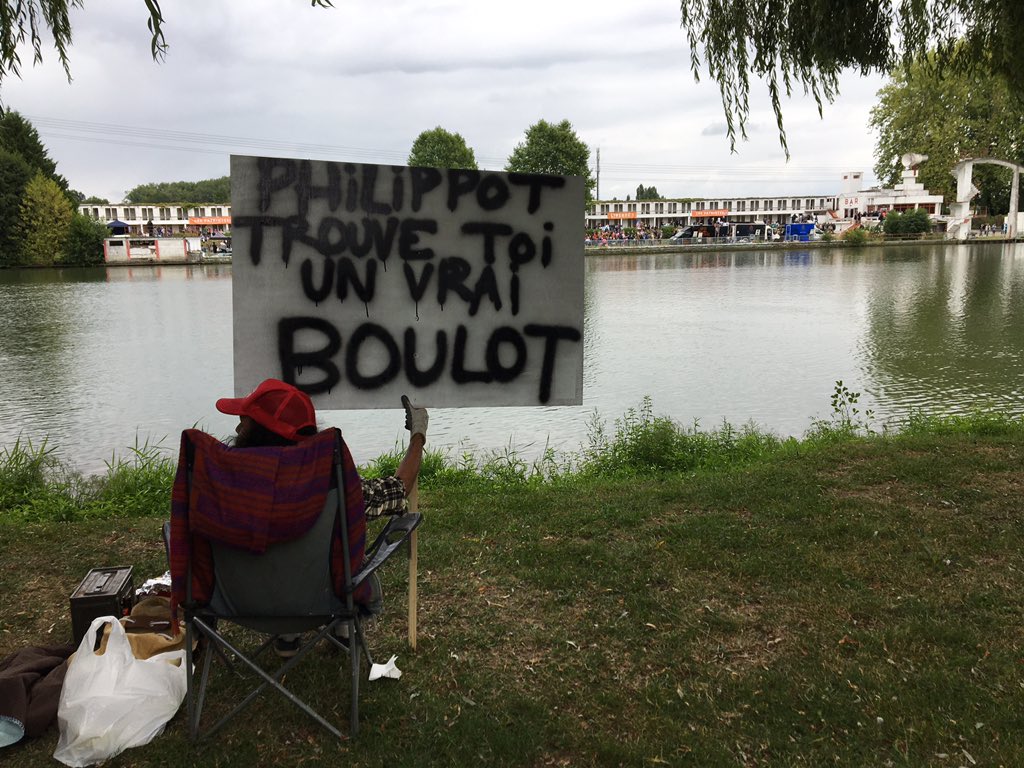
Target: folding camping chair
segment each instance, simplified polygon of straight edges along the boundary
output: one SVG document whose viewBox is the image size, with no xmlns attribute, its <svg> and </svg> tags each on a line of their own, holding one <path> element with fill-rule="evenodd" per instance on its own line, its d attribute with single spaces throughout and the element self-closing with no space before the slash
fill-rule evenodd
<svg viewBox="0 0 1024 768">
<path fill-rule="evenodd" d="M 247 707 L 264 689 L 275 689 L 339 739 L 342 732 L 282 684 L 283 679 L 323 639 L 347 651 L 351 675 L 349 735 L 358 734 L 358 696 L 361 659 L 364 655 L 368 666 L 373 664 L 361 623 L 360 607 L 354 599 L 369 578 L 402 544 L 423 519 L 417 512 L 393 517 L 364 553 L 365 525 L 345 505 L 346 474 L 342 456 L 348 457 L 340 431 L 331 429 L 334 434 L 325 502 L 313 525 L 295 539 L 269 544 L 262 553 L 247 552 L 207 538 L 212 559 L 212 593 L 207 602 L 194 600 L 193 575 L 211 565 L 198 562 L 193 524 L 189 522 L 190 542 L 183 609 L 186 632 L 186 652 L 189 671 L 186 700 L 190 740 L 210 736 Z M 214 655 L 233 666 L 232 658 L 259 677 L 259 684 L 232 709 L 201 734 L 200 725 Z M 184 431 L 176 490 L 183 475 L 189 503 L 199 505 L 193 493 L 193 474 L 203 451 L 219 452 L 238 464 L 251 451 L 255 462 L 280 456 L 282 462 L 298 447 L 230 449 L 193 430 Z M 225 638 L 225 629 L 235 624 L 268 636 L 254 652 L 246 654 L 239 643 Z M 261 659 L 278 635 L 312 633 L 303 638 L 295 655 L 282 662 L 272 653 Z M 332 541 L 340 545 L 342 557 L 334 556 L 335 570 L 340 559 L 344 563 L 343 595 L 337 595 L 338 577 L 332 578 Z M 198 667 L 193 664 L 196 640 L 204 641 Z M 202 483 L 223 475 L 208 473 L 201 463 Z M 202 502 L 219 514 L 218 498 Z M 322 433 L 299 444 L 331 439 Z M 347 626 L 347 643 L 338 637 L 338 628 Z M 222 501 L 233 498 L 229 492 L 213 494 Z M 235 522 L 228 515 L 218 522 L 229 527 Z M 173 544 L 170 550 L 173 576 L 175 563 Z M 270 659 L 281 663 L 274 671 Z M 168 523 L 164 536 L 172 537 Z"/>
</svg>

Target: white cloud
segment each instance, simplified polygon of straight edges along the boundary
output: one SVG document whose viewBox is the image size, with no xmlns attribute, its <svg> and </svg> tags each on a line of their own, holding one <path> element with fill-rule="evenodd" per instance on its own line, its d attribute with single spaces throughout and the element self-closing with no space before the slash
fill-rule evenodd
<svg viewBox="0 0 1024 768">
<path fill-rule="evenodd" d="M 754 85 L 747 139 L 730 152 L 717 86 L 703 79 L 695 84 L 676 7 L 651 0 L 624 3 L 523 0 L 515 5 L 454 0 L 429 2 L 350 0 L 325 10 L 289 0 L 251 0 L 241 3 L 184 0 L 164 5 L 169 51 L 165 63 L 152 63 L 143 0 L 125 0 L 114 15 L 96 4 L 74 12 L 73 83 L 68 84 L 54 54 L 3 85 L 3 104 L 33 118 L 60 171 L 82 192 L 116 198 L 140 183 L 207 178 L 227 174 L 229 154 L 284 154 L 401 163 L 418 132 L 438 125 L 462 133 L 484 167 L 500 168 L 528 126 L 539 119 L 569 120 L 592 149 L 601 148 L 601 195 L 623 197 L 644 182 L 672 196 L 833 192 L 843 169 L 871 170 L 873 142 L 865 124 L 880 81 L 845 77 L 840 100 L 819 120 L 814 103 L 802 95 L 783 102 L 791 159 L 787 164 L 766 95 Z"/>
<path fill-rule="evenodd" d="M 707 125 L 702 129 L 701 134 L 703 136 L 727 136 L 727 123 L 723 121 L 719 122 L 717 121 Z"/>
</svg>

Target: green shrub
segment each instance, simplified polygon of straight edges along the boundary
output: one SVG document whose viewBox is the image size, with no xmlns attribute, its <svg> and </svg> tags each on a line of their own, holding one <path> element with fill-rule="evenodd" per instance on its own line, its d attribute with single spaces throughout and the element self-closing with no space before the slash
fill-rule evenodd
<svg viewBox="0 0 1024 768">
<path fill-rule="evenodd" d="M 927 233 L 932 231 L 932 222 L 927 212 L 923 209 L 919 208 L 907 211 L 903 214 L 904 225 L 908 233 Z"/>
<path fill-rule="evenodd" d="M 65 521 L 75 519 L 90 488 L 90 482 L 61 463 L 45 439 L 39 447 L 19 438 L 13 446 L 0 449 L 0 519 L 47 520 Z"/>
<path fill-rule="evenodd" d="M 60 461 L 45 441 L 38 447 L 18 439 L 12 447 L 0 449 L 0 518 L 34 521 L 69 521 L 90 517 L 109 518 L 165 516 L 169 513 L 170 495 L 176 464 L 174 459 L 148 443 L 129 448 L 130 458 L 111 458 L 104 476 L 86 478 Z"/>
<path fill-rule="evenodd" d="M 904 228 L 903 217 L 901 213 L 894 211 L 887 214 L 883 223 L 883 230 L 886 235 L 892 235 L 903 234 L 905 230 Z"/>
<path fill-rule="evenodd" d="M 848 245 L 856 247 L 860 247 L 866 245 L 868 238 L 868 232 L 862 227 L 856 227 L 858 228 L 848 229 L 841 236 L 843 241 Z"/>
<path fill-rule="evenodd" d="M 144 517 L 170 513 L 170 494 L 178 462 L 157 445 L 151 445 L 147 442 L 141 445 L 137 443 L 129 449 L 128 458 L 114 456 L 106 465 L 106 474 L 97 482 L 93 496 L 83 510 L 83 515 L 103 517 Z"/>
<path fill-rule="evenodd" d="M 914 209 L 902 212 L 895 211 L 888 214 L 884 221 L 883 230 L 886 235 L 920 234 L 930 232 L 932 227 L 930 218 L 924 209 Z"/>
<path fill-rule="evenodd" d="M 742 463 L 777 451 L 784 444 L 777 436 L 759 430 L 751 424 L 738 431 L 726 422 L 716 430 L 702 431 L 696 423 L 691 429 L 683 429 L 669 418 L 653 416 L 651 398 L 645 397 L 638 409 L 629 409 L 621 419 L 616 420 L 614 438 L 607 438 L 603 423 L 595 420 L 590 424 L 589 445 L 576 468 L 581 474 L 622 476 L 684 471 Z"/>
<path fill-rule="evenodd" d="M 445 451 L 427 448 L 423 454 L 418 481 L 421 486 L 426 487 L 434 485 L 450 483 L 462 483 L 477 478 L 476 464 L 471 455 L 467 454 L 462 455 L 459 460 L 453 462 Z M 368 464 L 359 468 L 360 476 L 367 478 L 383 477 L 395 474 L 401 461 L 405 454 L 405 448 L 397 445 L 395 448 L 377 457 Z"/>
<path fill-rule="evenodd" d="M 31 441 L 22 442 L 19 437 L 12 447 L 0 449 L 0 513 L 16 508 L 26 503 L 31 499 L 45 492 L 47 487 L 47 475 L 56 462 L 52 448 L 47 447 L 46 440 L 38 447 L 32 445 Z"/>
<path fill-rule="evenodd" d="M 103 242 L 108 233 L 106 226 L 90 217 L 75 213 L 71 221 L 63 263 L 67 265 L 78 266 L 86 266 L 102 264 L 104 259 L 103 254 Z"/>
<path fill-rule="evenodd" d="M 874 412 L 870 409 L 863 411 L 858 407 L 861 393 L 852 391 L 841 380 L 837 380 L 831 398 L 832 413 L 830 420 L 815 419 L 805 438 L 812 442 L 830 442 L 874 434 L 873 420 Z"/>
<path fill-rule="evenodd" d="M 925 415 L 919 412 L 912 413 L 900 429 L 901 434 L 918 435 L 966 434 L 989 437 L 1012 435 L 1024 432 L 1024 417 L 1016 417 L 989 411 L 976 410 L 966 414 L 953 414 L 942 416 Z"/>
</svg>

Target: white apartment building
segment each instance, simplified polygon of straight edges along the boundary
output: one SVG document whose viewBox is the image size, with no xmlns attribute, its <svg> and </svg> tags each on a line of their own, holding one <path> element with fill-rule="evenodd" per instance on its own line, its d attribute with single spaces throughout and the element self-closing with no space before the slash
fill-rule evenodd
<svg viewBox="0 0 1024 768">
<path fill-rule="evenodd" d="M 207 203 L 190 206 L 169 203 L 147 204 L 120 203 L 116 204 L 82 204 L 77 207 L 81 214 L 106 224 L 117 222 L 124 223 L 129 235 L 155 236 L 159 229 L 168 234 L 178 234 L 182 232 L 217 234 L 231 229 L 231 205 Z"/>
<path fill-rule="evenodd" d="M 859 171 L 845 172 L 842 177 L 841 194 L 815 195 L 783 195 L 639 201 L 595 201 L 588 207 L 585 217 L 587 229 L 595 229 L 608 225 L 634 227 L 641 225 L 648 229 L 658 229 L 666 225 L 682 227 L 700 224 L 712 224 L 717 220 L 733 223 L 762 221 L 771 225 L 782 225 L 809 216 L 820 224 L 830 219 L 849 222 L 859 217 L 876 217 L 883 212 L 925 208 L 933 218 L 941 214 L 943 199 L 941 195 L 931 195 L 917 180 L 917 165 L 928 158 L 918 155 L 907 155 L 904 159 L 903 180 L 892 189 L 876 188 L 862 189 L 863 173 Z"/>
<path fill-rule="evenodd" d="M 669 225 L 682 227 L 698 224 L 710 224 L 719 219 L 732 223 L 762 221 L 769 224 L 785 224 L 804 216 L 835 215 L 839 197 L 833 194 L 806 196 L 780 195 L 749 197 L 651 200 L 639 201 L 594 201 L 587 210 L 585 217 L 587 229 L 594 229 L 608 225 L 637 226 L 642 223 L 645 228 L 656 229 Z"/>
</svg>

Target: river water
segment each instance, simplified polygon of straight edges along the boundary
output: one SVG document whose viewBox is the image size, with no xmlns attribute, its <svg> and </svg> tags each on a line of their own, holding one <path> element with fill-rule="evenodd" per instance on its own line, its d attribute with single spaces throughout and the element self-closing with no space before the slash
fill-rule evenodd
<svg viewBox="0 0 1024 768">
<path fill-rule="evenodd" d="M 1024 245 L 974 244 L 801 251 L 745 251 L 593 255 L 586 258 L 584 403 L 581 407 L 437 409 L 431 412 L 430 443 L 453 454 L 515 451 L 531 460 L 548 445 L 561 452 L 579 451 L 597 419 L 613 431 L 615 419 L 650 395 L 654 412 L 686 425 L 754 424 L 782 435 L 802 435 L 816 418 L 828 418 L 836 380 L 861 393 L 861 407 L 874 409 L 876 423 L 904 418 L 913 410 L 943 414 L 987 407 L 1024 415 Z M 136 442 L 174 448 L 180 429 L 196 425 L 222 437 L 231 433 L 236 420 L 215 412 L 214 399 L 232 394 L 231 269 L 228 265 L 0 271 L 0 446 L 9 447 L 18 439 L 47 440 L 67 462 L 86 472 L 99 472 L 115 453 L 123 457 Z M 322 424 L 342 427 L 359 463 L 394 448 L 404 434 L 397 402 L 395 411 L 322 412 Z"/>
</svg>

